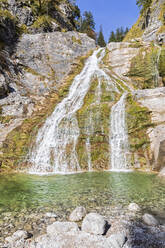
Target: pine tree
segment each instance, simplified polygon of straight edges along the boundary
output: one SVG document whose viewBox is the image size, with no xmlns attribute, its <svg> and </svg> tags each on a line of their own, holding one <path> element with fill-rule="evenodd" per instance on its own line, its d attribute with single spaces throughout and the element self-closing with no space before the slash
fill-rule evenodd
<svg viewBox="0 0 165 248">
<path fill-rule="evenodd" d="M 80 27 L 79 31 L 83 33 L 87 33 L 87 35 L 95 40 L 96 40 L 96 34 L 94 30 L 95 30 L 95 24 L 93 16 L 91 12 L 85 11 L 83 15 L 84 16 L 80 18 Z"/>
<path fill-rule="evenodd" d="M 102 47 L 105 47 L 106 45 L 106 44 L 103 33 L 102 28 L 102 26 L 100 26 L 100 29 L 97 41 L 97 44 Z"/>
<path fill-rule="evenodd" d="M 109 42 L 116 42 L 116 39 L 114 31 L 112 31 L 110 35 L 108 43 Z"/>
</svg>

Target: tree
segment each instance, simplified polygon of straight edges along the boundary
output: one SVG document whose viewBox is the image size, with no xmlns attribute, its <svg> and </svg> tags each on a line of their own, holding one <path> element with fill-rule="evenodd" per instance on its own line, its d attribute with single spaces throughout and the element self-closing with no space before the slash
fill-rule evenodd
<svg viewBox="0 0 165 248">
<path fill-rule="evenodd" d="M 141 9 L 141 12 L 143 12 L 148 8 L 149 8 L 152 2 L 152 0 L 137 0 L 136 3 Z"/>
<path fill-rule="evenodd" d="M 80 31 L 84 32 L 85 31 L 90 27 L 91 29 L 95 30 L 95 24 L 93 16 L 91 12 L 85 11 L 83 15 L 82 22 L 80 29 Z"/>
<path fill-rule="evenodd" d="M 104 39 L 103 31 L 102 30 L 102 26 L 100 26 L 100 29 L 97 41 L 97 44 L 102 47 L 105 47 L 106 45 L 106 43 Z"/>
<path fill-rule="evenodd" d="M 111 31 L 110 38 L 109 36 L 109 41 L 107 42 L 116 42 L 116 39 L 114 31 Z"/>
<path fill-rule="evenodd" d="M 121 28 L 117 28 L 115 32 L 113 30 L 111 33 L 109 38 L 109 42 L 119 42 L 123 41 L 124 38 L 127 33 L 128 33 L 129 29 L 127 27 L 124 31 L 123 27 L 119 27 Z"/>
<path fill-rule="evenodd" d="M 94 30 L 95 30 L 95 24 L 93 16 L 91 12 L 85 11 L 82 18 L 81 16 L 80 19 L 80 24 L 79 24 L 80 26 L 79 31 L 83 33 L 87 33 L 88 36 L 96 40 L 96 34 Z"/>
</svg>

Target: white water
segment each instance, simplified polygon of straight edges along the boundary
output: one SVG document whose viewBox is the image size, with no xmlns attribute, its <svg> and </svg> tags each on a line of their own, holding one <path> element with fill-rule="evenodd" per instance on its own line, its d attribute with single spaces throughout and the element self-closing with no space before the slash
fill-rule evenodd
<svg viewBox="0 0 165 248">
<path fill-rule="evenodd" d="M 158 87 L 159 85 L 159 70 L 158 66 L 159 68 L 159 63 L 161 52 L 161 47 L 157 45 L 154 45 L 158 48 L 158 52 L 155 65 L 155 73 L 154 71 L 155 75 L 154 73 L 155 83 L 155 87 Z"/>
<path fill-rule="evenodd" d="M 28 173 L 38 174 L 55 173 L 73 173 L 81 171 L 76 150 L 76 148 L 80 132 L 76 116 L 76 112 L 83 107 L 84 99 L 91 85 L 91 83 L 94 78 L 98 79 L 98 85 L 95 93 L 96 101 L 92 104 L 100 106 L 102 92 L 101 85 L 103 80 L 107 85 L 107 91 L 110 91 L 120 93 L 116 85 L 112 80 L 99 66 L 100 63 L 105 54 L 105 50 L 99 49 L 90 57 L 89 57 L 81 73 L 75 77 L 68 94 L 56 107 L 52 115 L 48 118 L 43 126 L 39 131 L 37 136 L 35 145 L 31 152 L 29 161 L 32 165 Z M 111 116 L 110 138 L 111 156 L 111 169 L 124 170 L 128 168 L 127 160 L 128 146 L 128 139 L 125 121 L 125 102 L 126 94 L 125 92 L 118 102 L 112 107 Z M 92 118 L 93 113 L 90 111 L 84 128 L 87 136 L 86 141 L 86 146 L 88 169 L 90 172 L 92 169 L 90 137 L 93 135 L 95 122 L 94 124 Z M 98 110 L 98 114 L 97 118 L 100 119 L 100 114 Z M 99 59 L 97 56 L 101 51 Z"/>
<path fill-rule="evenodd" d="M 38 174 L 47 173 L 65 173 L 72 172 L 81 171 L 78 160 L 76 149 L 76 147 L 80 131 L 78 126 L 78 122 L 76 116 L 76 112 L 82 107 L 84 99 L 90 87 L 91 83 L 93 77 L 103 78 L 111 87 L 115 91 L 119 92 L 117 88 L 110 79 L 108 75 L 101 69 L 99 67 L 99 63 L 104 55 L 106 51 L 99 49 L 93 53 L 93 54 L 87 61 L 81 73 L 76 76 L 71 86 L 67 97 L 62 100 L 62 102 L 57 105 L 52 115 L 48 118 L 43 126 L 39 131 L 36 140 L 35 146 L 31 152 L 29 161 L 32 165 L 28 172 Z M 92 165 L 91 165 L 89 153 L 90 153 L 90 143 L 88 139 L 86 144 L 89 160 L 88 165 L 91 169 Z M 100 58 L 98 60 L 97 55 L 102 51 Z M 97 93 L 100 94 L 100 85 Z"/>
<path fill-rule="evenodd" d="M 119 101 L 112 107 L 111 112 L 111 119 L 110 128 L 111 132 L 110 137 L 111 159 L 111 170 L 116 171 L 124 171 L 129 169 L 129 163 L 128 158 L 129 146 L 127 130 L 126 122 L 125 117 L 125 101 L 127 94 L 128 93 L 124 93 L 121 97 Z"/>
</svg>

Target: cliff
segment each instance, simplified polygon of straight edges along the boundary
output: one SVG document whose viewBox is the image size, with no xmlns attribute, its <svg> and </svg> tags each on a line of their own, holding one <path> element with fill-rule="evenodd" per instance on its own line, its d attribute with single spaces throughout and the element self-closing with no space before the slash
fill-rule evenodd
<svg viewBox="0 0 165 248">
<path fill-rule="evenodd" d="M 142 10 L 138 20 L 136 23 L 130 30 L 126 36 L 124 40 L 125 41 L 129 41 L 133 39 L 142 38 L 142 40 L 147 42 L 154 41 L 161 42 L 159 43 L 165 42 L 165 4 L 164 0 L 152 0 L 150 6 Z"/>
</svg>

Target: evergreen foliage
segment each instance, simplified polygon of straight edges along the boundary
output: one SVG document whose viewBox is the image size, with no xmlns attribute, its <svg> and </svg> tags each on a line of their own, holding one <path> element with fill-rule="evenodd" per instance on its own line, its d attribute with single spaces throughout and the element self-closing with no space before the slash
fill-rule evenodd
<svg viewBox="0 0 165 248">
<path fill-rule="evenodd" d="M 95 24 L 93 16 L 91 12 L 85 11 L 83 15 L 83 17 L 80 17 L 79 26 L 79 31 L 83 33 L 87 33 L 88 36 L 96 40 L 96 34 L 94 30 L 95 30 Z"/>
<path fill-rule="evenodd" d="M 123 41 L 124 37 L 125 37 L 129 30 L 127 27 L 124 31 L 123 27 L 119 27 L 121 28 L 117 28 L 115 32 L 113 30 L 110 35 L 108 43 L 109 42 L 119 42 Z"/>
<path fill-rule="evenodd" d="M 100 27 L 99 36 L 98 34 L 97 44 L 102 47 L 105 47 L 106 45 L 106 44 L 103 33 L 102 28 L 103 27 Z"/>
<path fill-rule="evenodd" d="M 152 0 L 137 0 L 136 3 L 141 9 L 141 12 L 143 12 L 148 8 L 149 8 L 152 2 Z"/>
</svg>

